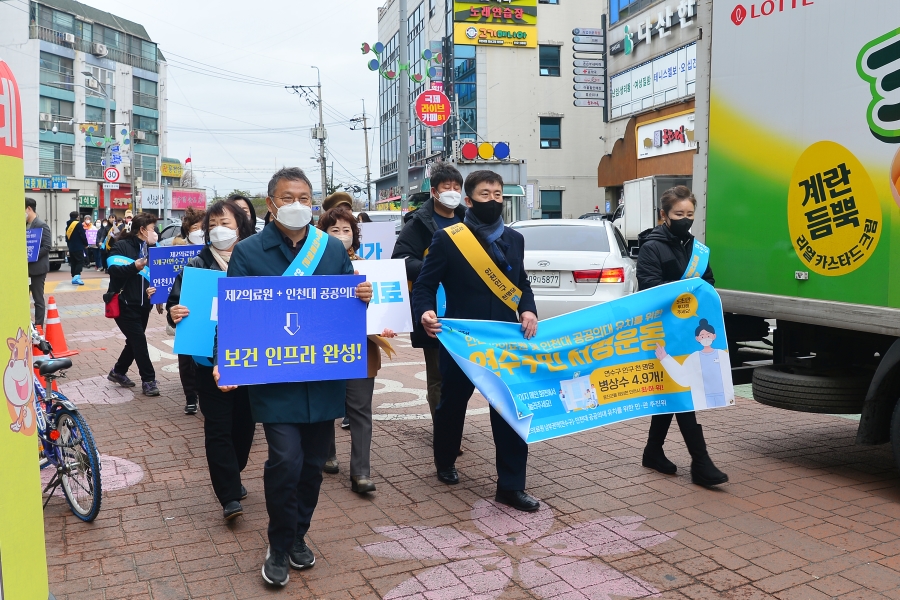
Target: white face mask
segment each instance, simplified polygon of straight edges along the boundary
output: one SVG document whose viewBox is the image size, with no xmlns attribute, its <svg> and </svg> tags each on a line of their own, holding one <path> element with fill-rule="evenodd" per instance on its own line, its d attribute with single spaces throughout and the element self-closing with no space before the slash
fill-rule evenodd
<svg viewBox="0 0 900 600">
<path fill-rule="evenodd" d="M 286 204 L 277 209 L 276 220 L 286 227 L 287 229 L 296 231 L 304 228 L 310 223 L 312 216 L 312 208 L 298 201 L 296 201 L 290 204 Z"/>
<path fill-rule="evenodd" d="M 459 206 L 461 199 L 461 193 L 457 191 L 445 191 L 440 193 L 438 200 L 442 205 L 452 210 Z"/>
<path fill-rule="evenodd" d="M 203 245 L 205 242 L 205 232 L 201 229 L 189 232 L 188 236 L 188 240 L 191 244 L 196 245 Z"/>
<path fill-rule="evenodd" d="M 353 240 L 352 235 L 348 236 L 342 236 L 336 235 L 334 237 L 342 241 L 345 249 L 348 250 L 351 248 Z"/>
<path fill-rule="evenodd" d="M 210 241 L 215 248 L 219 250 L 226 250 L 233 245 L 237 237 L 237 231 L 223 226 L 217 226 L 212 228 L 209 232 Z"/>
<path fill-rule="evenodd" d="M 707 347 L 711 346 L 713 342 L 713 338 L 707 338 L 709 337 L 705 338 L 700 338 L 699 342 L 702 346 Z"/>
</svg>

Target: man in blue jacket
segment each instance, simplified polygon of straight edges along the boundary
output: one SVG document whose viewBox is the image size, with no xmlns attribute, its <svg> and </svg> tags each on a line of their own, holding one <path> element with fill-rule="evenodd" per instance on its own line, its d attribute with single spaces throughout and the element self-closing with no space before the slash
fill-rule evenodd
<svg viewBox="0 0 900 600">
<path fill-rule="evenodd" d="M 436 294 L 439 284 L 443 283 L 447 301 L 445 317 L 452 318 L 520 322 L 525 340 L 533 337 L 537 330 L 536 306 L 524 266 L 524 240 L 522 234 L 503 225 L 503 184 L 501 176 L 491 171 L 481 170 L 470 173 L 464 183 L 466 211 L 463 223 L 436 232 L 412 292 L 413 311 L 416 319 L 433 338 L 442 328 L 436 314 Z M 441 346 L 440 365 L 442 377 L 440 402 L 434 415 L 434 456 L 438 479 L 447 484 L 456 484 L 460 481 L 454 465 L 460 448 L 467 404 L 475 387 L 445 349 Z M 490 417 L 496 452 L 497 486 L 495 501 L 529 512 L 539 510 L 539 502 L 524 492 L 528 449 L 527 444 L 492 407 Z M 498 283 L 514 294 L 498 293 Z M 489 271 L 492 282 L 490 286 L 482 275 Z"/>
<path fill-rule="evenodd" d="M 315 563 L 315 557 L 304 541 L 318 499 L 324 463 L 328 459 L 334 420 L 344 417 L 345 380 L 255 385 L 249 387 L 251 410 L 255 421 L 263 424 L 269 450 L 264 470 L 264 485 L 269 522 L 268 529 L 269 547 L 261 575 L 268 584 L 284 586 L 289 580 L 289 566 L 297 569 L 311 568 Z M 298 255 L 311 231 L 312 185 L 300 168 L 283 168 L 274 174 L 268 185 L 267 205 L 274 218 L 260 233 L 240 241 L 233 251 L 226 274 L 230 277 L 267 276 L 282 276 Z M 342 242 L 337 238 L 325 236 L 326 248 L 312 275 L 353 275 L 354 270 Z M 356 296 L 367 304 L 372 296 L 372 283 L 364 282 L 356 287 Z M 229 386 L 220 387 L 224 390 L 234 389 Z M 213 375 L 218 380 L 217 366 Z"/>
</svg>

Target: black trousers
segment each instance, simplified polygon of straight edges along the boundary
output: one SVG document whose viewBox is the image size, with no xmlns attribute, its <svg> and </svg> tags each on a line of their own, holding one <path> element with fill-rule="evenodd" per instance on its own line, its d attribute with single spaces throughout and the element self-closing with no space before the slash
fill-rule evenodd
<svg viewBox="0 0 900 600">
<path fill-rule="evenodd" d="M 223 392 L 217 387 L 212 372 L 212 368 L 195 365 L 200 408 L 204 418 L 205 448 L 209 472 L 214 491 L 221 505 L 241 499 L 241 473 L 247 464 L 255 431 L 255 423 L 251 414 L 248 390 L 247 386 L 241 386 L 230 392 Z"/>
<path fill-rule="evenodd" d="M 683 437 L 689 449 L 695 437 L 699 434 L 702 441 L 702 433 L 698 433 L 697 421 L 695 411 L 672 414 L 659 414 L 651 416 L 651 424 L 648 437 L 648 448 L 653 449 L 662 449 L 665 440 L 674 415 L 676 419 Z"/>
<path fill-rule="evenodd" d="M 307 534 L 318 499 L 324 464 L 328 458 L 330 443 L 334 425 L 332 421 L 305 424 L 263 423 L 269 450 L 264 469 L 264 485 L 267 511 L 269 516 L 268 535 L 269 543 L 273 552 L 285 553 L 290 549 L 295 539 Z"/>
<path fill-rule="evenodd" d="M 194 398 L 198 395 L 199 387 L 197 380 L 198 376 L 196 370 L 203 367 L 198 367 L 190 355 L 183 355 L 179 354 L 178 358 L 179 376 L 186 398 Z"/>
<path fill-rule="evenodd" d="M 30 283 L 29 288 L 34 302 L 35 312 L 35 316 L 34 323 L 43 327 L 46 313 L 46 304 L 44 296 L 44 292 L 46 277 L 46 273 L 44 274 L 30 276 Z"/>
<path fill-rule="evenodd" d="M 134 306 L 126 304 L 120 299 L 120 317 L 114 319 L 117 325 L 126 338 L 126 343 L 114 368 L 115 373 L 126 375 L 132 363 L 136 361 L 140 377 L 144 383 L 156 380 L 155 370 L 151 362 L 147 345 L 146 330 L 152 305 L 146 299 L 144 306 Z"/>
<path fill-rule="evenodd" d="M 70 251 L 69 255 L 69 259 L 71 274 L 73 278 L 81 274 L 84 266 L 85 259 L 84 252 L 74 252 Z"/>
<path fill-rule="evenodd" d="M 447 351 L 442 346 L 440 360 L 442 380 L 441 386 L 440 403 L 435 410 L 434 425 L 434 452 L 435 464 L 438 469 L 444 469 L 454 465 L 460 448 L 468 402 L 474 390 L 474 386 Z M 496 466 L 499 490 L 525 490 L 528 445 L 494 409 L 490 407 L 490 417 L 496 455 Z"/>
</svg>

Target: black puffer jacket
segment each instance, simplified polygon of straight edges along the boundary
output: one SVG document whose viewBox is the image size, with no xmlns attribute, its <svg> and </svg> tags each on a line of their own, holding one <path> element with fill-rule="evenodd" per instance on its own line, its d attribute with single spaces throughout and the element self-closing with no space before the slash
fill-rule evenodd
<svg viewBox="0 0 900 600">
<path fill-rule="evenodd" d="M 114 293 L 120 292 L 119 301 L 133 307 L 140 306 L 147 310 L 152 306 L 145 292 L 149 286 L 149 282 L 139 274 L 138 270 L 133 263 L 128 265 L 117 265 L 107 266 L 110 277 L 108 292 L 103 299 L 107 303 Z M 117 241 L 110 251 L 110 256 L 118 255 L 126 257 L 136 261 L 143 255 L 146 259 L 148 252 L 144 242 L 136 237 L 128 237 L 128 238 Z"/>
<path fill-rule="evenodd" d="M 422 206 L 405 217 L 405 225 L 401 231 L 392 254 L 392 259 L 404 259 L 410 291 L 421 271 L 425 255 L 432 242 L 434 235 L 438 228 L 434 218 L 434 198 L 429 198 Z M 411 343 L 414 348 L 438 348 L 440 344 L 437 339 L 429 337 L 425 332 L 421 324 L 414 321 L 414 330 L 411 334 Z M 455 215 L 462 221 L 465 215 L 465 206 L 461 204 L 454 211 Z"/>
<path fill-rule="evenodd" d="M 644 290 L 664 284 L 680 280 L 686 269 L 693 251 L 694 236 L 690 236 L 684 240 L 677 238 L 664 223 L 652 229 L 642 242 L 637 262 L 636 273 L 640 290 Z M 711 266 L 708 266 L 702 278 L 713 286 L 715 282 Z"/>
<path fill-rule="evenodd" d="M 221 271 L 219 264 L 212 255 L 209 246 L 205 246 L 198 255 L 189 260 L 187 266 L 197 268 L 219 271 Z M 175 327 L 176 325 L 172 319 L 170 313 L 172 308 L 180 303 L 180 296 L 182 287 L 183 269 L 177 276 L 172 286 L 166 305 L 166 314 L 167 320 L 170 326 Z"/>
</svg>

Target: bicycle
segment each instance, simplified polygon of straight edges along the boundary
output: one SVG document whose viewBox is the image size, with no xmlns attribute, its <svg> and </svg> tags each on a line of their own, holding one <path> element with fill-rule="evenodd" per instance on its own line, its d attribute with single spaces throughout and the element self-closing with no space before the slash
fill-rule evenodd
<svg viewBox="0 0 900 600">
<path fill-rule="evenodd" d="M 33 345 L 46 355 L 33 361 L 34 368 L 46 379 L 46 389 L 38 377 L 34 378 L 34 405 L 39 443 L 40 469 L 55 468 L 55 472 L 43 491 L 48 497 L 42 506 L 46 507 L 56 490 L 61 487 L 67 502 L 74 515 L 85 522 L 92 522 L 99 513 L 102 496 L 100 458 L 91 430 L 73 402 L 52 388 L 55 380 L 66 377 L 64 371 L 72 366 L 70 358 L 53 358 L 51 345 L 32 327 L 31 334 Z"/>
</svg>

